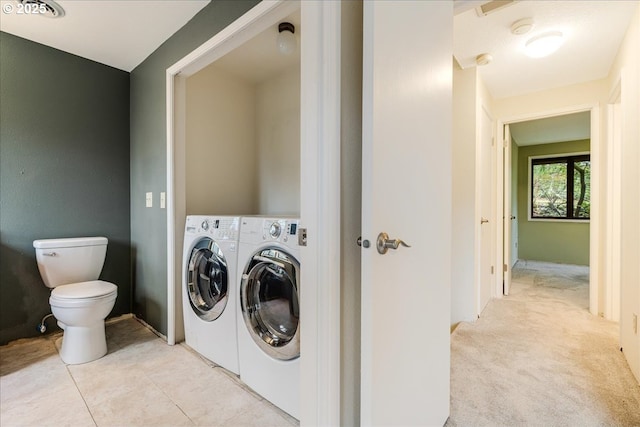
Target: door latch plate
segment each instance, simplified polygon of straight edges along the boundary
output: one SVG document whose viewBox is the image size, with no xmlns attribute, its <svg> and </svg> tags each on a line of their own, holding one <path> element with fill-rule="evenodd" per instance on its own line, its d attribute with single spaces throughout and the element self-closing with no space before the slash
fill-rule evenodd
<svg viewBox="0 0 640 427">
<path fill-rule="evenodd" d="M 298 245 L 301 246 L 307 246 L 307 229 L 305 228 L 301 228 L 299 229 L 298 238 Z"/>
</svg>

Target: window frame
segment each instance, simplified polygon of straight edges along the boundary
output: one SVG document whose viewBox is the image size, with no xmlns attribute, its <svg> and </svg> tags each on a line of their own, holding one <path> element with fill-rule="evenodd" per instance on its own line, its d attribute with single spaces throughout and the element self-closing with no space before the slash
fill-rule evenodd
<svg viewBox="0 0 640 427">
<path fill-rule="evenodd" d="M 551 222 L 562 222 L 589 223 L 591 218 L 559 217 L 543 217 L 533 216 L 533 168 L 534 164 L 542 164 L 541 160 L 552 160 L 559 163 L 565 161 L 572 164 L 576 161 L 583 161 L 587 160 L 591 163 L 591 155 L 590 151 L 575 152 L 555 154 L 537 155 L 528 157 L 528 221 Z M 573 186 L 567 185 L 567 201 L 573 200 Z M 573 176 L 573 168 L 568 169 L 568 175 Z M 573 210 L 573 203 L 571 203 L 571 210 Z M 569 205 L 567 208 L 567 215 L 569 212 Z"/>
</svg>

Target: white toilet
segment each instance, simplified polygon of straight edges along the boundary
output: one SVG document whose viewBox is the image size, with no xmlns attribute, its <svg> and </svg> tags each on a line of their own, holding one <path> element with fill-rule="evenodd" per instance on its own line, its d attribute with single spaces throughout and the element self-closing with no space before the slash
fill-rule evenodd
<svg viewBox="0 0 640 427">
<path fill-rule="evenodd" d="M 117 294 L 117 286 L 112 283 L 98 280 L 104 263 L 108 241 L 106 237 L 85 237 L 75 238 L 34 240 L 33 244 L 40 273 L 45 285 L 52 289 L 49 301 L 53 314 L 64 331 L 60 356 L 66 364 L 78 364 L 90 362 L 104 356 L 107 351 L 104 320 L 114 307 Z"/>
</svg>

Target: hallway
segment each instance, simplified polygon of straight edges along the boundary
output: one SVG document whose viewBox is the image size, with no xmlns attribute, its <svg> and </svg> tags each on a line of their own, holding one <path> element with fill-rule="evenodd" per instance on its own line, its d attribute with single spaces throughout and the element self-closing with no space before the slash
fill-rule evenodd
<svg viewBox="0 0 640 427">
<path fill-rule="evenodd" d="M 503 299 L 491 301 L 475 324 L 461 323 L 452 335 L 451 414 L 447 426 L 527 426 L 533 425 L 628 426 L 640 426 L 640 386 L 635 380 L 619 348 L 619 329 L 617 324 L 591 315 L 588 311 L 589 298 L 588 267 L 565 265 L 520 260 L 514 268 L 511 294 Z"/>
</svg>

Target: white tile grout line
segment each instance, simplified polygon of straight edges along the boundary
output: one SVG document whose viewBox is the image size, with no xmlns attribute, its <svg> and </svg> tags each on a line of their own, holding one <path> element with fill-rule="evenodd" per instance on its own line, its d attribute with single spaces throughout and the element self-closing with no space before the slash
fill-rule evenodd
<svg viewBox="0 0 640 427">
<path fill-rule="evenodd" d="M 64 365 L 66 370 L 81 398 L 93 422 L 96 427 L 98 426 L 96 421 L 83 394 L 80 389 L 70 369 L 68 364 L 64 363 L 61 358 L 60 358 L 60 362 Z M 57 352 L 59 357 L 60 357 L 59 350 L 55 344 L 55 341 L 52 341 L 52 343 Z"/>
<path fill-rule="evenodd" d="M 191 423 L 192 425 L 196 426 L 197 424 L 183 409 L 180 405 L 176 402 L 165 392 L 163 388 L 158 385 L 148 374 L 146 371 L 144 373 L 146 378 L 164 395 L 176 406 Z"/>
</svg>

